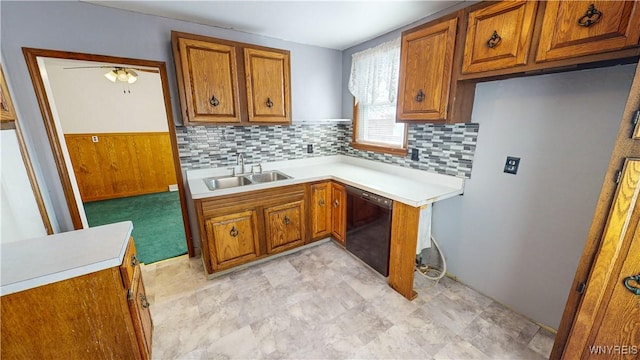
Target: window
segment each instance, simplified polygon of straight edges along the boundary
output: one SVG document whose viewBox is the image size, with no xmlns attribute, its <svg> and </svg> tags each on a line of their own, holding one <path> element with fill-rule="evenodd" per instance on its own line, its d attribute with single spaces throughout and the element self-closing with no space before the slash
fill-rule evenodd
<svg viewBox="0 0 640 360">
<path fill-rule="evenodd" d="M 398 87 L 400 52 L 400 37 L 370 49 L 353 54 L 351 72 L 349 83 L 349 89 L 354 96 L 354 129 L 352 143 L 353 148 L 402 155 L 406 155 L 406 142 L 407 132 L 405 124 L 395 122 L 396 116 L 396 102 Z"/>
</svg>

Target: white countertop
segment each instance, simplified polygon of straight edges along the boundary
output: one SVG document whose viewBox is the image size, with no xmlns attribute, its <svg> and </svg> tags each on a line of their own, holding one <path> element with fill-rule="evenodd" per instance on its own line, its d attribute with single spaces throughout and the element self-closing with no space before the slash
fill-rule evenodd
<svg viewBox="0 0 640 360">
<path fill-rule="evenodd" d="M 403 203 L 411 206 L 418 207 L 464 193 L 464 179 L 369 160 L 341 155 L 273 162 L 263 164 L 263 170 L 278 170 L 293 178 L 268 183 L 247 185 L 227 189 L 209 190 L 202 179 L 207 177 L 229 175 L 228 167 L 192 170 L 187 171 L 187 179 L 192 199 L 199 199 L 275 187 L 321 180 L 335 180 Z M 250 170 L 250 165 L 245 167 Z"/>
<path fill-rule="evenodd" d="M 131 220 L 117 223 L 20 241 L 5 243 L 1 244 L 0 287 L 0 295 L 6 295 L 102 270 L 121 265 L 133 227 Z"/>
</svg>

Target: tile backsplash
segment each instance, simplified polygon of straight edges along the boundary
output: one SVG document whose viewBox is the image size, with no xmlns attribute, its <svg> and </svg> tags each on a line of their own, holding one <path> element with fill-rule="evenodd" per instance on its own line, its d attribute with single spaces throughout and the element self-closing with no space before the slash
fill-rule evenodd
<svg viewBox="0 0 640 360">
<path fill-rule="evenodd" d="M 341 153 L 346 155 L 384 162 L 417 169 L 465 178 L 470 178 L 479 127 L 478 123 L 448 125 L 436 124 L 409 124 L 408 135 L 408 156 L 398 156 L 354 149 L 346 141 Z M 419 149 L 419 161 L 411 160 L 411 149 Z M 348 124 L 348 139 L 351 139 L 352 125 Z"/>
<path fill-rule="evenodd" d="M 314 156 L 322 156 L 338 154 L 344 140 L 344 132 L 335 124 L 296 124 L 288 126 L 277 125 L 269 126 L 199 126 L 177 127 L 176 132 L 181 164 L 183 169 L 194 169 L 235 165 L 237 153 L 244 153 L 247 164 L 304 158 Z M 313 144 L 313 153 L 307 153 L 307 144 Z"/>
<path fill-rule="evenodd" d="M 409 124 L 408 150 L 419 148 L 419 161 L 413 161 L 409 155 L 403 157 L 358 150 L 349 146 L 353 126 L 349 123 L 320 123 L 316 124 L 295 124 L 288 126 L 178 126 L 176 131 L 182 169 L 194 169 L 235 165 L 236 153 L 244 153 L 248 164 L 320 156 L 341 154 L 384 162 L 417 169 L 468 178 L 471 174 L 471 170 L 479 126 L 478 124 L 437 125 L 429 124 Z M 307 153 L 307 144 L 313 144 L 313 153 Z"/>
</svg>

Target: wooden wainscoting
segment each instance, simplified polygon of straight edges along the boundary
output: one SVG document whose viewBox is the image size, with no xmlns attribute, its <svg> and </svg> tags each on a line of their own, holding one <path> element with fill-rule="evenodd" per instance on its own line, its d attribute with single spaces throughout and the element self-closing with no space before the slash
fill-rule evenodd
<svg viewBox="0 0 640 360">
<path fill-rule="evenodd" d="M 65 139 L 83 202 L 108 199 L 150 193 L 167 191 L 170 184 L 176 184 L 176 176 L 173 161 L 169 132 L 145 132 L 143 133 L 107 133 L 85 134 L 65 134 Z M 98 136 L 97 142 L 93 141 L 92 136 Z"/>
</svg>

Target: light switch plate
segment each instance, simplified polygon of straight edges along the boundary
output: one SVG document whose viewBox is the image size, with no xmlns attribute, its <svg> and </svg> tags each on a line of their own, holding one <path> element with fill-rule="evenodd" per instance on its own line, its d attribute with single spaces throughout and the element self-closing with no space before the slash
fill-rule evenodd
<svg viewBox="0 0 640 360">
<path fill-rule="evenodd" d="M 505 163 L 504 172 L 507 173 L 516 175 L 518 170 L 520 159 L 521 158 L 508 156 Z"/>
</svg>

